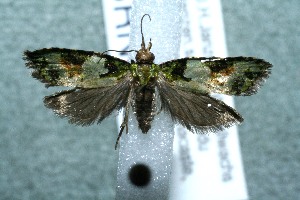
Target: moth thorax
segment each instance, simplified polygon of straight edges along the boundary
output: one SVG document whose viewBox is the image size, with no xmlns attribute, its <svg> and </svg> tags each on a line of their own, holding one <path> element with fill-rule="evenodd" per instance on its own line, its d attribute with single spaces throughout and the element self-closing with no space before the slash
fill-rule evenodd
<svg viewBox="0 0 300 200">
<path fill-rule="evenodd" d="M 151 71 L 150 69 L 151 65 L 149 64 L 139 64 L 137 69 L 137 73 L 139 80 L 140 84 L 142 85 L 146 85 L 150 79 L 151 77 Z"/>
</svg>

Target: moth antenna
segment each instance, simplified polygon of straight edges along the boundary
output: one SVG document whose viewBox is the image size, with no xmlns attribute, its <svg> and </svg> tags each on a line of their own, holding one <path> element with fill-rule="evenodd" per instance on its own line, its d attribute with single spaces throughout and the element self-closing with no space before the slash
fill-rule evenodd
<svg viewBox="0 0 300 200">
<path fill-rule="evenodd" d="M 145 45 L 143 31 L 142 27 L 143 23 L 142 25 L 143 19 L 145 16 L 148 16 L 151 22 L 151 18 L 149 14 L 144 14 L 141 19 L 141 28 L 142 42 L 141 47 L 144 48 L 145 48 Z"/>
<path fill-rule="evenodd" d="M 100 57 L 100 61 L 99 59 L 98 64 L 101 60 L 102 59 L 102 55 L 103 55 L 108 52 L 110 51 L 119 52 L 134 52 L 132 51 L 139 52 L 136 50 L 129 50 L 125 51 L 115 50 L 107 50 L 103 52 L 100 54 L 101 59 Z"/>
<path fill-rule="evenodd" d="M 102 55 L 110 51 L 119 52 L 134 52 L 132 51 L 139 52 L 136 50 L 126 50 L 128 51 L 122 50 L 124 51 L 118 50 L 107 50 L 101 53 L 101 55 Z"/>
</svg>

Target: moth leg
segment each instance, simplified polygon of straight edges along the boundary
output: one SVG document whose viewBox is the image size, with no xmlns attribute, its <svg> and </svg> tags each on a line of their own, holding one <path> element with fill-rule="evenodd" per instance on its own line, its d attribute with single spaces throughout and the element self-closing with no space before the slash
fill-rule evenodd
<svg viewBox="0 0 300 200">
<path fill-rule="evenodd" d="M 156 111 L 154 115 L 156 115 L 160 114 L 163 108 L 162 107 L 161 105 L 160 108 L 156 110 Z"/>
<path fill-rule="evenodd" d="M 128 125 L 124 124 L 124 120 L 120 127 L 121 128 L 116 141 L 115 146 L 115 150 L 117 150 L 117 147 L 120 139 L 123 131 L 125 127 L 126 126 Z"/>
<path fill-rule="evenodd" d="M 129 104 L 127 104 L 125 110 L 125 115 L 124 119 L 126 123 L 126 134 L 128 134 L 128 123 L 129 109 Z"/>
<path fill-rule="evenodd" d="M 128 106 L 129 108 L 128 103 L 125 108 L 125 115 L 122 123 L 120 127 L 120 131 L 117 138 L 115 146 L 115 150 L 116 150 L 120 139 L 125 127 L 126 127 L 126 133 L 128 133 L 128 118 L 129 110 Z"/>
<path fill-rule="evenodd" d="M 122 123 L 120 127 L 120 131 L 117 138 L 115 146 L 115 150 L 116 150 L 120 139 L 125 127 L 126 127 L 126 134 L 128 134 L 128 122 L 129 110 L 131 99 L 131 92 L 130 90 L 128 100 L 125 107 L 125 115 Z"/>
</svg>

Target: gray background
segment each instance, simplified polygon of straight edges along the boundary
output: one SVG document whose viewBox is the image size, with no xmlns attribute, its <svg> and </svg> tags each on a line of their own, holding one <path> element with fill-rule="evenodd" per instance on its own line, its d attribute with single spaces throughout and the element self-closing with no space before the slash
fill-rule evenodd
<svg viewBox="0 0 300 200">
<path fill-rule="evenodd" d="M 111 199 L 115 196 L 117 161 L 117 153 L 113 149 L 117 131 L 113 115 L 99 126 L 77 127 L 68 124 L 66 120 L 58 119 L 52 112 L 43 106 L 42 99 L 45 95 L 49 95 L 58 89 L 45 89 L 41 83 L 31 78 L 29 71 L 24 66 L 21 53 L 26 49 L 35 49 L 52 46 L 100 51 L 106 50 L 102 8 L 100 0 L 81 1 L 61 0 L 28 1 L 0 0 L 0 59 L 1 63 L 0 86 L 0 199 Z M 250 199 L 297 199 L 300 192 L 300 149 L 299 145 L 300 133 L 300 65 L 300 2 L 296 0 L 285 1 L 277 0 L 263 1 L 222 0 L 229 56 L 247 55 L 264 58 L 274 65 L 271 76 L 256 96 L 235 98 L 237 109 L 246 120 L 239 128 L 242 152 Z"/>
</svg>

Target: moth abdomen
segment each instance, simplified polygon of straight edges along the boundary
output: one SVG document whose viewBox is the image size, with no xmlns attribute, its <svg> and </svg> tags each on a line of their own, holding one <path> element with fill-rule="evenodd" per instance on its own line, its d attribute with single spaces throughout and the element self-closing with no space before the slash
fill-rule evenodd
<svg viewBox="0 0 300 200">
<path fill-rule="evenodd" d="M 134 91 L 135 93 L 135 100 L 134 109 L 137 119 L 139 126 L 143 133 L 147 133 L 151 127 L 151 122 L 153 121 L 155 114 L 156 107 L 155 102 L 155 89 L 154 80 L 151 80 L 147 85 L 141 86 L 137 86 Z"/>
</svg>

